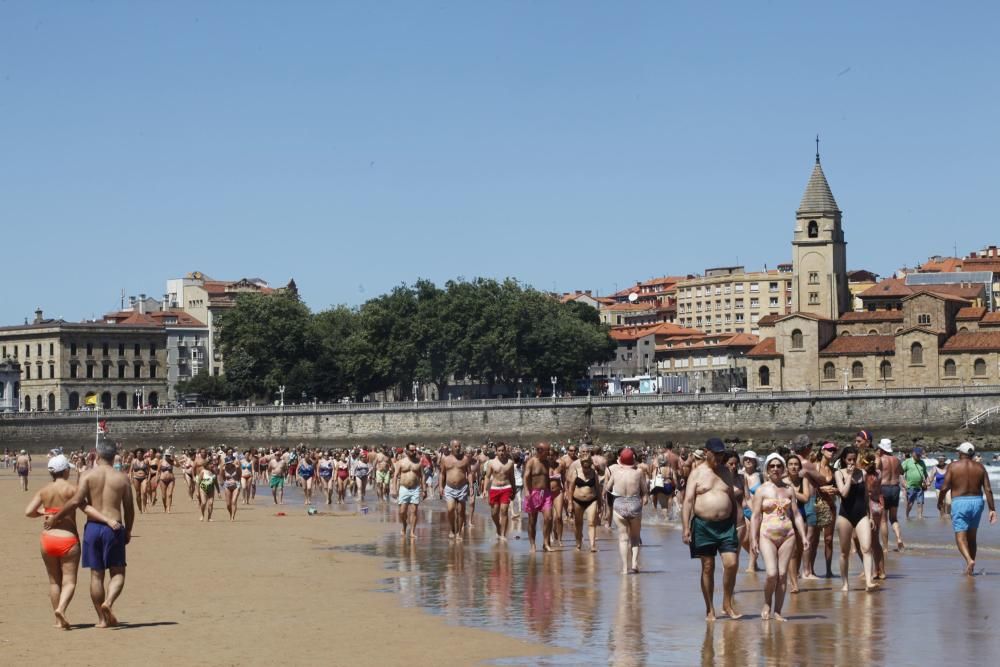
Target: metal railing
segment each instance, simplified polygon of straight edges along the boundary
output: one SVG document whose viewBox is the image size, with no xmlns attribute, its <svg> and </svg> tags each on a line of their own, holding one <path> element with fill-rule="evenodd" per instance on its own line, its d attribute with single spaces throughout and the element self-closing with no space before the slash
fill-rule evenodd
<svg viewBox="0 0 1000 667">
<path fill-rule="evenodd" d="M 1000 405 L 998 405 L 983 411 L 965 422 L 962 428 L 968 428 L 977 425 L 981 423 L 991 416 L 1000 414 Z"/>
<path fill-rule="evenodd" d="M 279 406 L 273 405 L 239 405 L 196 407 L 168 407 L 144 409 L 75 410 L 0 413 L 0 421 L 25 420 L 133 417 L 154 418 L 177 416 L 261 414 L 265 415 L 368 412 L 428 411 L 496 408 L 543 408 L 622 405 L 777 402 L 795 400 L 841 400 L 861 398 L 898 398 L 975 395 L 1000 396 L 1000 385 L 966 385 L 961 387 L 933 388 L 877 388 L 842 390 L 836 389 L 792 391 L 750 391 L 709 393 L 643 394 L 596 396 L 499 398 L 493 399 L 454 399 L 434 401 L 390 401 L 318 403 Z M 982 419 L 1000 410 L 998 405 L 968 421 Z"/>
</svg>

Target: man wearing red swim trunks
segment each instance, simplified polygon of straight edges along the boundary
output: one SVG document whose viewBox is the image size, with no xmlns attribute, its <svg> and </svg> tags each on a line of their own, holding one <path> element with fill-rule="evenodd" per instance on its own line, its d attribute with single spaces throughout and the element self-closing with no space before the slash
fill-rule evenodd
<svg viewBox="0 0 1000 667">
<path fill-rule="evenodd" d="M 506 542 L 509 525 L 510 504 L 513 497 L 515 481 L 514 476 L 514 462 L 509 456 L 508 446 L 501 441 L 496 447 L 496 456 L 492 459 L 488 459 L 484 466 L 483 496 L 488 496 L 492 519 L 495 525 L 498 539 Z"/>
</svg>

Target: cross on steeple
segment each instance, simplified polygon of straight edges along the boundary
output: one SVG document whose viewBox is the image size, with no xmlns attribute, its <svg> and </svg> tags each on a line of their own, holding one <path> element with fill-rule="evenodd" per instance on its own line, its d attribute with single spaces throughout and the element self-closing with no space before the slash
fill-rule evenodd
<svg viewBox="0 0 1000 667">
<path fill-rule="evenodd" d="M 819 137 L 818 132 L 815 139 L 816 145 L 816 164 L 820 164 L 819 142 Z"/>
</svg>

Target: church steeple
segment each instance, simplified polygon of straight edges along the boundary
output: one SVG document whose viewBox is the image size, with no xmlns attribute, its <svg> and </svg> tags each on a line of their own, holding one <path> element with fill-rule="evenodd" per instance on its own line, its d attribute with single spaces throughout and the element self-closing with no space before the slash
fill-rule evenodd
<svg viewBox="0 0 1000 667">
<path fill-rule="evenodd" d="M 836 319 L 844 312 L 851 309 L 851 301 L 847 285 L 846 266 L 846 245 L 841 224 L 842 214 L 833 195 L 820 163 L 819 146 L 817 137 L 815 164 L 796 214 L 796 224 L 793 240 L 793 290 L 791 307 L 793 311 L 809 312 L 831 319 Z"/>
<path fill-rule="evenodd" d="M 828 183 L 820 163 L 819 154 L 817 149 L 816 161 L 797 212 L 803 214 L 839 213 L 839 209 Z"/>
</svg>

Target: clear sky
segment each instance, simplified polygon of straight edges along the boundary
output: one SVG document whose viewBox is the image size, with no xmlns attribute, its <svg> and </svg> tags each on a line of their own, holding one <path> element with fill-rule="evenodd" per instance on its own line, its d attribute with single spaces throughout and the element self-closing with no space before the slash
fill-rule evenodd
<svg viewBox="0 0 1000 667">
<path fill-rule="evenodd" d="M 392 2 L 0 2 L 0 226 L 3 242 L 0 324 L 16 324 L 40 305 L 48 315 L 77 320 L 114 309 L 121 291 L 162 295 L 166 280 L 197 269 L 220 280 L 259 276 L 278 286 L 293 276 L 311 308 L 357 303 L 419 277 L 514 276 L 541 289 L 609 291 L 657 275 L 702 272 L 706 267 L 739 263 L 755 269 L 789 260 L 794 213 L 812 168 L 815 134 L 819 131 L 824 169 L 844 216 L 849 266 L 886 274 L 935 254 L 965 253 L 1000 241 L 995 205 L 1000 162 L 999 9 L 992 3 Z"/>
</svg>

